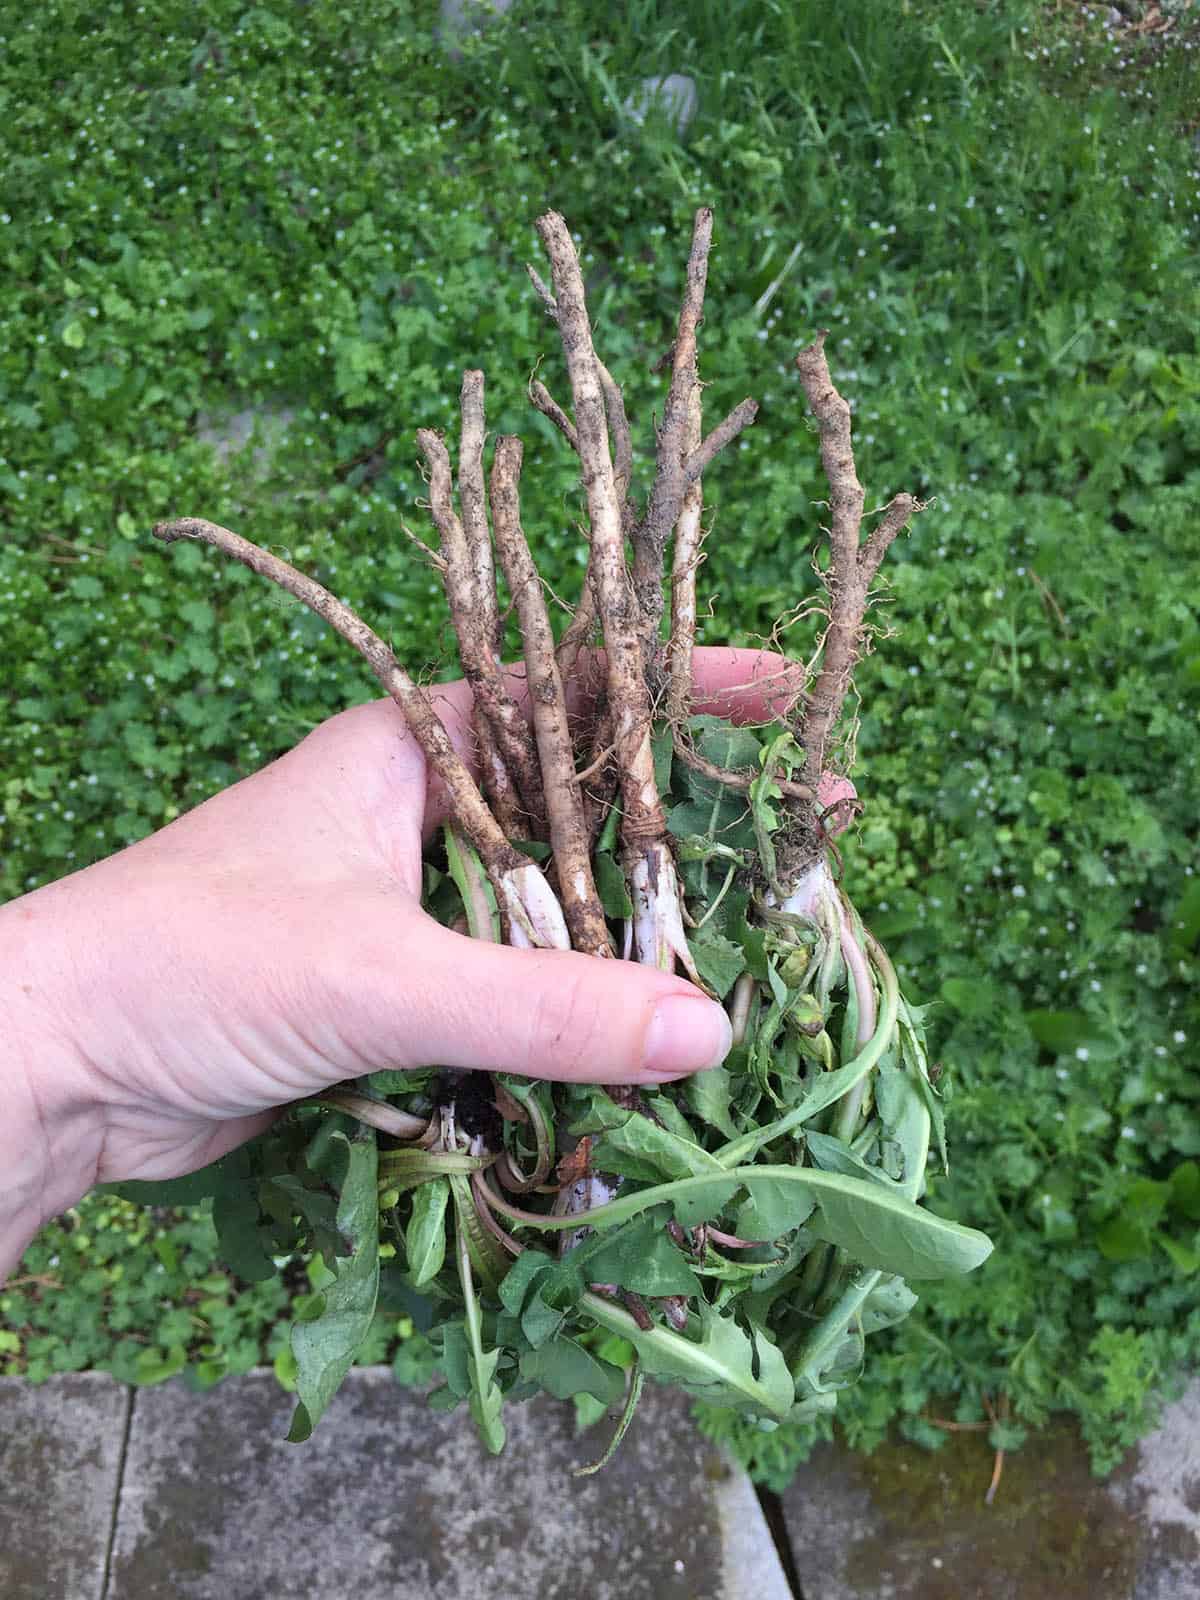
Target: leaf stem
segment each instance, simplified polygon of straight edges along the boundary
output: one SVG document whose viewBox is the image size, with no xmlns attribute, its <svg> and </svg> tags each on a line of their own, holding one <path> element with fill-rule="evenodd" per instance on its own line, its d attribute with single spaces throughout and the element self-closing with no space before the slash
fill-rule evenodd
<svg viewBox="0 0 1200 1600">
<path fill-rule="evenodd" d="M 833 1201 L 859 1199 L 873 1206 L 886 1205 L 893 1217 L 918 1220 L 935 1235 L 938 1243 L 948 1245 L 954 1240 L 954 1260 L 947 1260 L 945 1271 L 966 1271 L 986 1259 L 992 1245 L 980 1232 L 951 1222 L 917 1206 L 914 1201 L 884 1191 L 877 1183 L 811 1167 L 763 1163 L 669 1181 L 607 1202 L 586 1212 L 587 1226 L 616 1226 L 660 1204 L 695 1198 L 700 1199 L 715 1190 L 722 1198 L 722 1210 L 740 1186 L 767 1179 L 806 1186 L 820 1207 L 824 1195 Z M 577 1228 L 581 1224 L 579 1214 L 561 1215 L 532 1212 L 512 1204 L 488 1183 L 488 1200 L 493 1209 L 515 1222 L 548 1231 Z M 918 1272 L 909 1267 L 908 1276 L 940 1276 L 940 1272 Z"/>
<path fill-rule="evenodd" d="M 606 1448 L 596 1461 L 573 1469 L 573 1476 L 579 1477 L 592 1475 L 601 1470 L 613 1457 L 632 1421 L 644 1386 L 644 1372 L 640 1360 L 635 1356 L 624 1406 L 615 1430 Z"/>
</svg>

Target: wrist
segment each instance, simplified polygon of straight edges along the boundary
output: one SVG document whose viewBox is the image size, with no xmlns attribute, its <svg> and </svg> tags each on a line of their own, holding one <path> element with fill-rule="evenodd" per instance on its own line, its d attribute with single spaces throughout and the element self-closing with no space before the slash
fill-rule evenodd
<svg viewBox="0 0 1200 1600">
<path fill-rule="evenodd" d="M 0 1014 L 4 1023 L 0 1054 L 0 1170 L 5 1175 L 0 1194 L 0 1280 L 15 1266 L 31 1238 L 47 1219 L 69 1208 L 94 1185 L 103 1145 L 104 1119 L 84 1047 L 77 964 L 70 935 L 70 892 L 64 883 L 49 886 L 0 908 Z"/>
</svg>

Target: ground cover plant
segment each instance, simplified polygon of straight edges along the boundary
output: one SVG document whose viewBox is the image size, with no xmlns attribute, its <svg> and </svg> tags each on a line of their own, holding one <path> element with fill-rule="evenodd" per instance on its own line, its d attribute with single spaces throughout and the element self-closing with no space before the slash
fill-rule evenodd
<svg viewBox="0 0 1200 1600">
<path fill-rule="evenodd" d="M 0 739 L 0 892 L 16 894 L 134 839 L 276 753 L 370 685 L 307 615 L 184 549 L 170 565 L 146 556 L 143 535 L 165 504 L 203 506 L 224 523 L 272 529 L 270 543 L 402 639 L 406 657 L 456 673 L 433 578 L 414 568 L 394 535 L 419 488 L 414 429 L 455 426 L 456 373 L 465 360 L 492 373 L 489 416 L 498 432 L 525 430 L 524 373 L 547 343 L 515 269 L 537 249 L 527 221 L 543 196 L 587 227 L 596 324 L 634 416 L 654 403 L 640 330 L 667 326 L 674 291 L 662 247 L 705 198 L 730 217 L 710 267 L 723 316 L 705 335 L 714 416 L 756 391 L 761 414 L 711 487 L 718 530 L 700 581 L 722 627 L 700 621 L 705 642 L 758 640 L 799 593 L 825 492 L 797 402 L 789 339 L 829 325 L 831 359 L 856 410 L 861 477 L 936 501 L 888 556 L 898 634 L 863 667 L 858 771 L 871 805 L 840 843 L 859 907 L 918 999 L 939 1002 L 928 1023 L 955 1132 L 951 1177 L 932 1179 L 933 1207 L 989 1231 L 999 1248 L 978 1274 L 931 1286 L 917 1314 L 876 1338 L 872 1368 L 838 1410 L 851 1441 L 868 1446 L 892 1421 L 931 1446 L 943 1437 L 929 1416 L 982 1421 L 1009 1396 L 1008 1446 L 1057 1409 L 1078 1416 L 1102 1466 L 1147 1424 L 1163 1380 L 1197 1356 L 1188 1165 L 1199 1154 L 1195 1078 L 1196 360 L 1194 50 L 1157 52 L 1071 7 L 911 5 L 897 26 L 874 8 L 740 5 L 734 19 L 745 59 L 728 72 L 729 7 L 641 8 L 611 19 L 528 3 L 516 51 L 497 28 L 446 59 L 418 11 L 371 6 L 348 41 L 335 7 L 309 6 L 303 27 L 268 8 L 158 6 L 154 22 L 52 4 L 7 29 L 1 79 L 10 131 L 0 238 L 4 266 L 0 633 L 9 670 Z M 29 1259 L 62 1290 L 27 1284 L 0 1297 L 8 1370 L 119 1360 L 121 1301 L 60 1246 L 113 1204 L 97 1199 L 44 1234 Z M 525 516 L 548 580 L 572 594 L 580 584 L 565 455 L 549 426 L 527 438 Z M 156 1342 L 156 1325 L 207 1274 L 200 1252 L 185 1252 L 136 1338 L 211 1378 L 225 1335 L 193 1314 L 190 1339 Z M 686 137 L 620 111 L 642 74 L 693 73 L 700 110 Z M 812 1428 L 734 1436 L 759 1473 L 784 1477 Z M 196 425 L 262 407 L 258 456 L 216 453 Z M 429 1358 L 394 1306 L 390 1351 Z M 146 1236 L 125 1273 L 161 1280 Z M 723 511 L 753 503 L 754 527 Z"/>
</svg>

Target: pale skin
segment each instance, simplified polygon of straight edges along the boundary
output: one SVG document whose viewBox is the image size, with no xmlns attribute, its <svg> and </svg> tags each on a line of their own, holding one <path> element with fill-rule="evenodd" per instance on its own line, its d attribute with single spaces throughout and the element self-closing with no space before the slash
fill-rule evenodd
<svg viewBox="0 0 1200 1600">
<path fill-rule="evenodd" d="M 198 1169 L 265 1129 L 284 1105 L 381 1066 L 490 1068 L 565 1080 L 652 1085 L 716 1065 L 731 1043 L 726 1013 L 681 977 L 572 952 L 515 950 L 468 939 L 437 924 L 420 907 L 421 849 L 445 817 L 440 791 L 395 705 L 386 699 L 333 716 L 279 760 L 118 854 L 0 908 L 0 1097 L 0 1278 L 12 1270 L 36 1229 L 100 1182 L 171 1177 Z M 750 651 L 696 651 L 696 709 L 745 721 L 766 721 L 785 703 L 792 680 L 782 659 Z M 470 690 L 459 682 L 434 688 L 435 707 L 463 755 L 471 759 Z"/>
</svg>

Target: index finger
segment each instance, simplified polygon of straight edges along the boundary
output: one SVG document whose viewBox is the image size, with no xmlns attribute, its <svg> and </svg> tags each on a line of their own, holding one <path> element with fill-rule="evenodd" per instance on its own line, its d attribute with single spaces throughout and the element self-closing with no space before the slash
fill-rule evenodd
<svg viewBox="0 0 1200 1600">
<path fill-rule="evenodd" d="M 801 664 L 775 652 L 729 647 L 696 647 L 693 659 L 694 713 L 721 716 L 736 724 L 767 723 L 791 713 L 805 686 L 805 670 Z"/>
<path fill-rule="evenodd" d="M 697 646 L 693 655 L 694 713 L 723 717 L 738 725 L 766 723 L 788 714 L 805 685 L 804 667 L 779 653 L 742 648 Z M 480 775 L 479 749 L 472 726 L 473 702 L 470 686 L 464 679 L 427 685 L 426 693 L 451 739 L 478 782 Z M 568 702 L 572 715 L 587 714 L 604 673 L 604 651 L 594 649 L 581 652 L 576 669 L 566 686 Z M 440 781 L 430 772 L 425 821 L 425 838 L 447 815 L 446 799 Z M 505 686 L 528 718 L 529 698 L 523 663 L 504 668 Z"/>
</svg>

